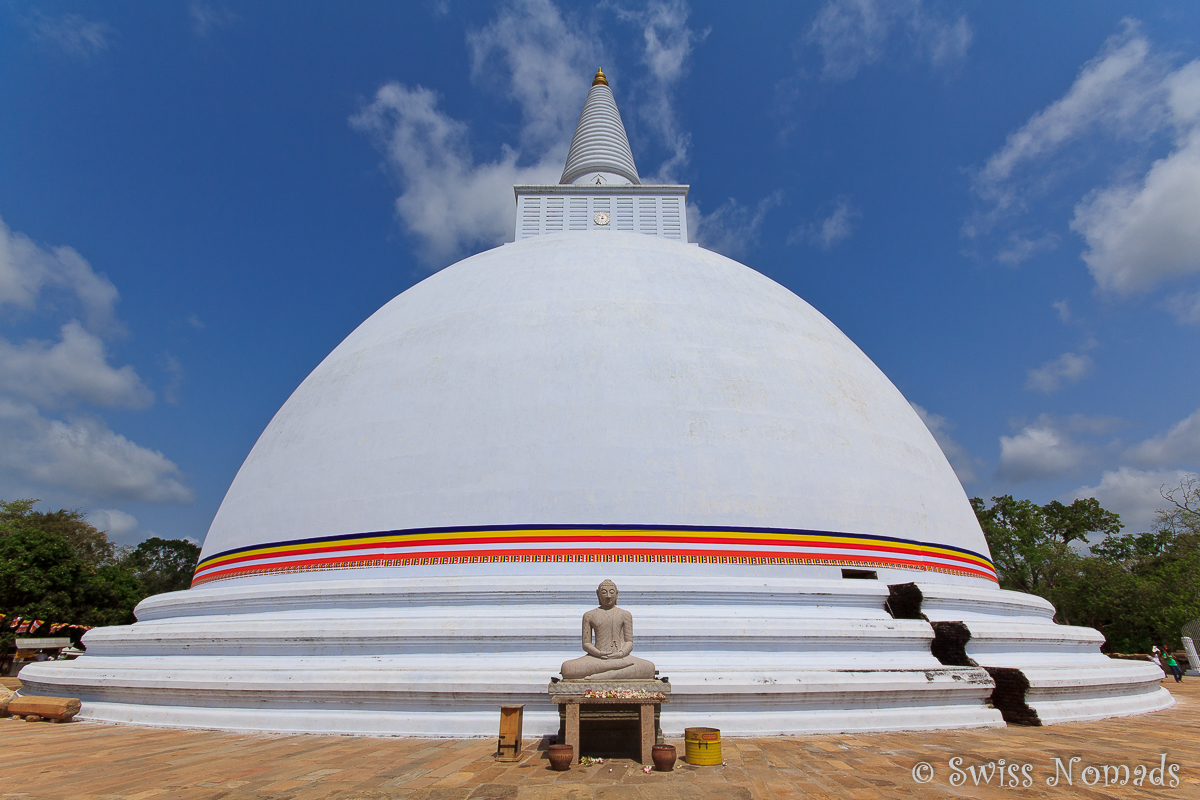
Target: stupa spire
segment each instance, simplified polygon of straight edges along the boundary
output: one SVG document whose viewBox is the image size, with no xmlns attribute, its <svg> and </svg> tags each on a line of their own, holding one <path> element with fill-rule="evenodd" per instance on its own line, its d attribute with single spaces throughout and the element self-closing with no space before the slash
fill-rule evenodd
<svg viewBox="0 0 1200 800">
<path fill-rule="evenodd" d="M 614 232 L 653 235 L 682 242 L 688 242 L 686 199 L 689 187 L 685 185 L 645 185 L 639 178 L 626 133 L 606 76 L 601 69 L 596 72 L 580 117 L 560 182 L 554 185 L 514 185 L 516 204 L 514 239 L 518 241 L 531 237 L 570 232 Z"/>
<path fill-rule="evenodd" d="M 606 77 L 600 68 L 594 79 L 585 103 L 573 138 L 560 184 L 641 184 L 622 121 Z"/>
</svg>

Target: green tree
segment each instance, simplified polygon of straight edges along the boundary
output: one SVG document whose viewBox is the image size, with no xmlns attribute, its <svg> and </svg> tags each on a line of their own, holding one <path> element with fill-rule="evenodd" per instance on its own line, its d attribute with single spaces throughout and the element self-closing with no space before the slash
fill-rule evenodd
<svg viewBox="0 0 1200 800">
<path fill-rule="evenodd" d="M 59 534 L 33 529 L 18 529 L 0 538 L 0 605 L 6 613 L 19 615 L 24 618 L 47 618 L 69 621 L 82 610 L 87 585 L 94 571 L 80 559 L 67 541 Z"/>
<path fill-rule="evenodd" d="M 30 528 L 8 530 L 0 539 L 0 611 L 11 617 L 60 621 L 83 625 L 90 624 L 86 596 L 94 575 L 94 569 L 82 561 L 68 542 L 58 534 Z M 8 649 L 15 637 L 15 632 L 6 630 L 0 634 L 0 652 Z"/>
<path fill-rule="evenodd" d="M 165 540 L 155 536 L 142 542 L 123 560 L 123 564 L 131 570 L 141 583 L 147 595 L 189 589 L 201 550 L 198 546 L 185 540 Z"/>
<path fill-rule="evenodd" d="M 1056 584 L 1064 562 L 1070 555 L 1069 542 L 1064 542 L 1050 526 L 1043 508 L 1028 500 L 1016 500 L 1010 494 L 992 498 L 993 504 L 989 508 L 981 498 L 972 498 L 971 502 L 987 540 L 1002 588 L 1043 595 Z"/>
<path fill-rule="evenodd" d="M 200 550 L 195 544 L 182 540 L 168 540 L 154 537 L 133 548 L 118 547 L 105 534 L 88 523 L 82 510 L 34 511 L 35 499 L 0 502 L 0 613 L 24 618 L 91 626 L 129 624 L 135 621 L 133 610 L 140 601 L 151 594 L 188 588 Z M 13 631 L 0 631 L 0 651 L 12 644 Z"/>
<path fill-rule="evenodd" d="M 1166 507 L 1158 512 L 1156 523 L 1159 529 L 1168 530 L 1177 535 L 1185 535 L 1200 536 L 1200 476 L 1186 476 L 1177 487 L 1160 492 L 1167 503 Z"/>
<path fill-rule="evenodd" d="M 116 563 L 122 554 L 117 546 L 108 539 L 107 535 L 86 521 L 85 512 L 79 509 L 71 510 L 61 509 L 54 512 L 40 512 L 33 509 L 36 499 L 24 499 L 10 502 L 0 502 L 0 537 L 8 530 L 34 529 L 56 534 L 65 539 L 83 561 L 95 567 Z"/>
<path fill-rule="evenodd" d="M 1055 605 L 1057 622 L 1096 628 L 1105 634 L 1107 651 L 1147 652 L 1153 643 L 1178 647 L 1181 625 L 1200 616 L 1200 485 L 1193 478 L 1162 494 L 1166 507 L 1158 514 L 1152 531 L 1122 535 L 1119 516 L 1102 508 L 1094 498 L 1078 500 L 1069 505 L 1053 502 L 1042 506 L 1008 496 L 994 497 L 990 507 L 977 497 L 971 501 L 992 552 L 1002 587 L 1037 594 Z M 1104 539 L 1088 548 L 1073 543 L 1087 542 L 1093 534 L 1104 534 Z"/>
<path fill-rule="evenodd" d="M 1111 648 L 1130 652 L 1147 651 L 1153 644 L 1178 647 L 1181 627 L 1200 616 L 1200 485 L 1195 478 L 1185 478 L 1178 487 L 1162 491 L 1165 507 L 1158 512 L 1151 531 L 1134 534 L 1114 535 L 1093 546 L 1074 596 L 1062 600 L 1074 604 L 1076 616 L 1093 620 L 1087 623 L 1105 632 Z"/>
<path fill-rule="evenodd" d="M 1091 534 L 1098 533 L 1108 536 L 1117 535 L 1123 527 L 1118 514 L 1103 509 L 1095 498 L 1075 499 L 1069 506 L 1055 501 L 1040 507 L 1047 535 L 1067 544 L 1076 541 L 1086 541 Z"/>
<path fill-rule="evenodd" d="M 98 568 L 84 589 L 86 608 L 82 615 L 85 624 L 92 626 L 125 625 L 135 623 L 134 609 L 148 594 L 138 577 L 125 567 L 117 565 L 106 565 Z"/>
</svg>

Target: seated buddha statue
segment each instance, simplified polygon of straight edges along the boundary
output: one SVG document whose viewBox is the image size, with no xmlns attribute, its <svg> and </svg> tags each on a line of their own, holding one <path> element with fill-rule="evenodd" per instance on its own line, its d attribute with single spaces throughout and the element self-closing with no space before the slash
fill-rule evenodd
<svg viewBox="0 0 1200 800">
<path fill-rule="evenodd" d="M 611 580 L 604 580 L 597 589 L 598 607 L 585 613 L 582 620 L 582 648 L 587 655 L 564 662 L 560 668 L 564 680 L 588 679 L 605 681 L 654 679 L 655 665 L 646 660 L 630 656 L 633 646 L 633 622 L 631 613 L 616 606 L 619 591 Z"/>
</svg>

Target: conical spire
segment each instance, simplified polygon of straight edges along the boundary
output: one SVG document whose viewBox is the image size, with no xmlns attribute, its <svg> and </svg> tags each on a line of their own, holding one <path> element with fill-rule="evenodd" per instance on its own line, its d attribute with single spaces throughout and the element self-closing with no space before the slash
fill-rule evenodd
<svg viewBox="0 0 1200 800">
<path fill-rule="evenodd" d="M 622 121 L 610 88 L 602 70 L 598 70 L 584 106 L 569 152 L 560 184 L 587 183 L 624 183 L 641 184 Z"/>
</svg>

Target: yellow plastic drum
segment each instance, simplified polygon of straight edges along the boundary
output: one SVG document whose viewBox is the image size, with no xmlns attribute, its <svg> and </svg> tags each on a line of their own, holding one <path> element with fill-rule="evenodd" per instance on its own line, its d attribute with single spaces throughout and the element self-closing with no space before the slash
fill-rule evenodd
<svg viewBox="0 0 1200 800">
<path fill-rule="evenodd" d="M 685 728 L 685 759 L 688 764 L 695 765 L 718 765 L 722 764 L 721 738 L 719 729 L 704 727 Z"/>
</svg>

